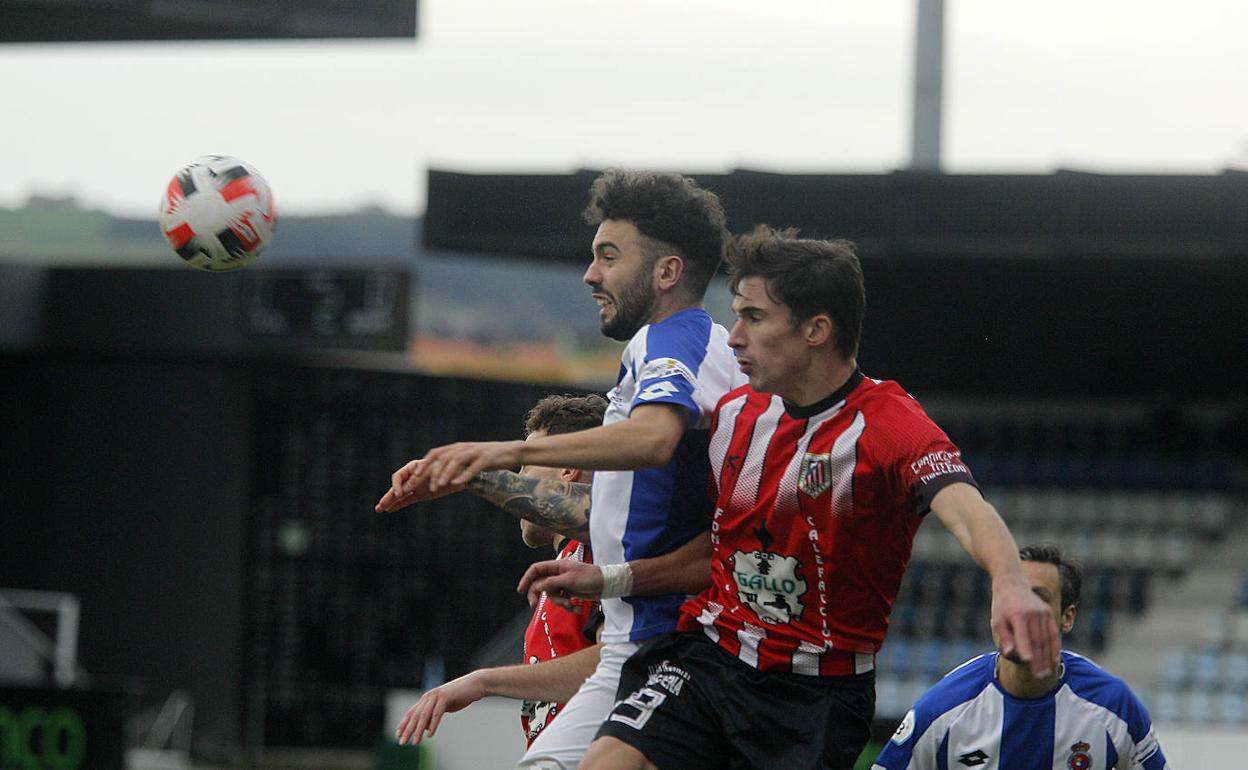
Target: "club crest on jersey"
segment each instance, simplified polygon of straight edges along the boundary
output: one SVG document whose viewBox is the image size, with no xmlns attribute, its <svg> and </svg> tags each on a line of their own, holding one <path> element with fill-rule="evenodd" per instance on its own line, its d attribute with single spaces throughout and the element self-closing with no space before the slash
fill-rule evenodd
<svg viewBox="0 0 1248 770">
<path fill-rule="evenodd" d="M 795 558 L 758 550 L 750 552 L 736 551 L 733 556 L 733 570 L 740 600 L 752 609 L 762 622 L 769 624 L 786 624 L 800 619 L 805 608 L 799 599 L 807 590 L 806 581 L 797 575 L 802 564 Z"/>
<path fill-rule="evenodd" d="M 1071 746 L 1071 753 L 1068 758 L 1067 763 L 1068 770 L 1090 770 L 1093 766 L 1093 761 L 1089 752 L 1091 747 L 1087 742 L 1077 742 Z"/>
<path fill-rule="evenodd" d="M 817 498 L 831 486 L 831 462 L 829 453 L 819 454 L 806 453 L 803 457 L 800 469 L 798 486 L 801 492 L 812 498 Z"/>
</svg>

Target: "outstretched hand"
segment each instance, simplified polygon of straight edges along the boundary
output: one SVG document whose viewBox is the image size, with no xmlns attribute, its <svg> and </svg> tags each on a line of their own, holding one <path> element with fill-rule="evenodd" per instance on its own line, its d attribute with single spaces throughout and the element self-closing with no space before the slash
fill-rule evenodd
<svg viewBox="0 0 1248 770">
<path fill-rule="evenodd" d="M 419 463 L 413 474 L 406 483 L 415 486 L 426 484 L 431 493 L 437 493 L 448 487 L 462 488 L 479 473 L 491 470 L 513 469 L 520 465 L 520 454 L 524 441 L 496 441 L 492 442 L 462 442 L 438 447 L 429 451 Z"/>
<path fill-rule="evenodd" d="M 1048 677 L 1057 667 L 1060 649 L 1057 626 L 1050 608 L 1033 592 L 1026 581 L 1012 584 L 993 592 L 991 615 L 991 627 L 1000 645 L 1001 654 L 1011 660 L 1027 664 L 1036 678 Z"/>
<path fill-rule="evenodd" d="M 445 486 L 435 492 L 429 485 L 429 474 L 421 472 L 425 460 L 413 460 L 396 471 L 392 476 L 392 485 L 374 507 L 377 512 L 393 512 L 417 502 L 430 501 L 462 490 L 467 484 Z"/>
<path fill-rule="evenodd" d="M 436 731 L 444 714 L 459 711 L 486 696 L 485 687 L 480 682 L 475 671 L 424 693 L 418 702 L 407 710 L 396 731 L 396 739 L 400 745 L 412 744 L 417 746 L 426 736 L 432 737 Z"/>
<path fill-rule="evenodd" d="M 549 600 L 566 609 L 573 609 L 573 599 L 599 599 L 603 588 L 603 577 L 601 569 L 595 565 L 566 559 L 536 562 L 526 570 L 517 587 L 518 593 L 527 593 L 530 606 L 536 607 L 542 592 L 546 593 Z"/>
</svg>

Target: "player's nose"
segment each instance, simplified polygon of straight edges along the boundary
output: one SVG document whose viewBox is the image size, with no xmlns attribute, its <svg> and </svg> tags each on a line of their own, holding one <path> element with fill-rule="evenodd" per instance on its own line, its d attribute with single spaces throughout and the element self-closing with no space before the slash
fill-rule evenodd
<svg viewBox="0 0 1248 770">
<path fill-rule="evenodd" d="M 583 282 L 593 288 L 597 288 L 601 283 L 601 274 L 597 267 L 597 259 L 590 263 L 582 277 Z"/>
</svg>

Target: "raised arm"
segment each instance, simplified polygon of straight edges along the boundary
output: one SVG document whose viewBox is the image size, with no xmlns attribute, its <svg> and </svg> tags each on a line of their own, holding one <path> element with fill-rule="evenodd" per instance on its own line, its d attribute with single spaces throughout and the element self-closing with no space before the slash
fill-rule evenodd
<svg viewBox="0 0 1248 770">
<path fill-rule="evenodd" d="M 582 483 L 533 478 L 507 470 L 487 471 L 479 474 L 465 484 L 444 487 L 436 493 L 429 490 L 427 474 L 413 481 L 422 460 L 409 463 L 394 474 L 391 487 L 377 503 L 375 509 L 380 512 L 396 511 L 414 503 L 436 499 L 466 489 L 517 517 L 533 523 L 565 536 L 583 540 L 588 536 L 587 520 L 590 503 L 590 485 Z"/>
<path fill-rule="evenodd" d="M 586 430 L 519 441 L 457 443 L 431 449 L 415 467 L 411 477 L 406 480 L 403 492 L 425 485 L 435 494 L 444 488 L 467 484 L 473 477 L 484 471 L 508 469 L 524 465 L 577 468 L 584 470 L 629 470 L 666 465 L 687 428 L 688 413 L 683 407 L 670 404 L 643 404 L 633 409 L 628 419 Z"/>
<path fill-rule="evenodd" d="M 1022 570 L 1015 541 L 997 512 L 971 484 L 955 482 L 940 490 L 932 500 L 931 509 L 972 558 L 990 574 L 992 585 L 991 629 L 1001 645 L 1002 654 L 1030 665 L 1035 676 L 1047 677 L 1056 665 L 1060 649 L 1056 624 L 1049 609 L 1033 592 Z"/>
</svg>

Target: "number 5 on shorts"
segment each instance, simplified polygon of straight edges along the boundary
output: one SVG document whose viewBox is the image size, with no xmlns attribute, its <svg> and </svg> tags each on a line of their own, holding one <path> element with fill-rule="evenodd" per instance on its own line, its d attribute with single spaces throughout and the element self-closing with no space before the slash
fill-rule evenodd
<svg viewBox="0 0 1248 770">
<path fill-rule="evenodd" d="M 652 715 L 654 710 L 663 703 L 667 696 L 664 692 L 648 687 L 642 687 L 619 703 L 609 718 L 610 721 L 617 721 L 627 725 L 640 731 Z M 621 707 L 628 706 L 636 709 L 638 713 L 634 716 L 620 713 Z"/>
</svg>

